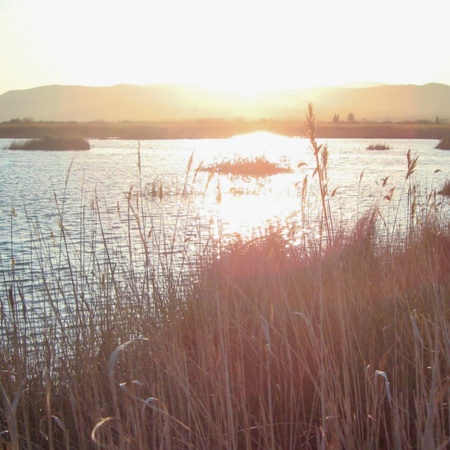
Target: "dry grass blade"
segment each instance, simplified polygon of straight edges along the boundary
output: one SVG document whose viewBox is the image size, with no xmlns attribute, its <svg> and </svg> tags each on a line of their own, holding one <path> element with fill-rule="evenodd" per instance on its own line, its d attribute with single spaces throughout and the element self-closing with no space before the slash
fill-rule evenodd
<svg viewBox="0 0 450 450">
<path fill-rule="evenodd" d="M 376 370 L 374 375 L 375 381 L 376 381 L 378 377 L 382 377 L 384 380 L 385 387 L 386 391 L 386 395 L 390 404 L 392 403 L 392 397 L 390 388 L 390 384 L 386 373 L 384 371 L 380 370 Z"/>
<path fill-rule="evenodd" d="M 135 342 L 142 341 L 147 341 L 150 339 L 144 338 L 135 338 L 120 345 L 116 347 L 114 351 L 112 353 L 109 359 L 108 368 L 108 375 L 110 379 L 114 379 L 114 371 L 117 359 L 120 353 L 130 345 Z"/>
<path fill-rule="evenodd" d="M 1 381 L 0 382 L 0 397 L 2 401 L 3 405 L 3 410 L 7 420 L 9 434 L 11 441 L 12 448 L 15 450 L 19 450 L 19 436 L 17 418 L 16 412 L 20 398 L 24 390 L 24 382 L 22 382 L 15 394 L 12 404 L 7 394 Z"/>
<path fill-rule="evenodd" d="M 102 442 L 100 437 L 98 436 L 102 428 L 107 424 L 113 421 L 114 421 L 118 420 L 113 417 L 108 417 L 100 420 L 94 427 L 91 433 L 91 436 L 94 443 L 98 446 L 102 448 L 108 448 L 108 446 Z"/>
<path fill-rule="evenodd" d="M 51 418 L 58 426 L 62 431 L 63 433 L 65 448 L 66 450 L 70 450 L 71 447 L 70 442 L 70 432 L 59 417 L 52 415 Z M 48 418 L 44 418 L 42 419 L 41 419 L 39 428 L 40 432 L 48 442 L 49 438 L 49 437 L 43 428 L 43 425 L 47 419 Z"/>
</svg>

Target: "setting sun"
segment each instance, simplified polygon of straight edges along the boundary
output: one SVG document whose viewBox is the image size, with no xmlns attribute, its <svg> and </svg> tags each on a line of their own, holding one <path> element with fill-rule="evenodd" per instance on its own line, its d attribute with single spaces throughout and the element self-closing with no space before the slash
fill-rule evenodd
<svg viewBox="0 0 450 450">
<path fill-rule="evenodd" d="M 146 84 L 161 82 L 172 82 L 243 93 L 253 93 L 266 89 L 323 86 L 360 81 L 376 81 L 390 83 L 405 83 L 450 82 L 450 63 L 438 44 L 446 41 L 444 14 L 436 14 L 440 1 L 426 9 L 413 3 L 404 8 L 400 4 L 387 1 L 366 4 L 354 0 L 311 2 L 307 3 L 290 0 L 271 2 L 232 0 L 224 3 L 204 0 L 151 2 L 131 0 L 125 4 L 101 0 L 84 0 L 71 4 L 49 0 L 37 2 L 26 0 L 5 0 L 0 5 L 0 39 L 5 43 L 0 50 L 0 56 L 6 69 L 0 76 L 0 92 L 49 84 L 94 85 L 103 86 L 123 83 Z"/>
</svg>

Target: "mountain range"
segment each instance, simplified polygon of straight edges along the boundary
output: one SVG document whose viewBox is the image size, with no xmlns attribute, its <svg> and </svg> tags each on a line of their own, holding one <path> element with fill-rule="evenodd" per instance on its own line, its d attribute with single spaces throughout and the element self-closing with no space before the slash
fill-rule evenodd
<svg viewBox="0 0 450 450">
<path fill-rule="evenodd" d="M 283 90 L 276 90 L 250 95 L 222 92 L 175 84 L 131 85 L 117 85 L 108 87 L 69 86 L 55 85 L 38 87 L 30 89 L 9 91 L 0 96 L 0 122 L 16 119 L 31 119 L 37 121 L 75 121 L 79 122 L 98 121 L 116 122 L 121 121 L 187 121 L 203 119 L 231 119 L 242 118 L 248 120 L 303 120 L 308 103 L 312 102 L 318 120 L 331 121 L 337 113 L 343 122 L 351 112 L 357 121 L 407 121 L 428 120 L 434 122 L 437 116 L 441 123 L 450 123 L 450 85 L 431 83 L 424 85 L 364 85 Z"/>
</svg>

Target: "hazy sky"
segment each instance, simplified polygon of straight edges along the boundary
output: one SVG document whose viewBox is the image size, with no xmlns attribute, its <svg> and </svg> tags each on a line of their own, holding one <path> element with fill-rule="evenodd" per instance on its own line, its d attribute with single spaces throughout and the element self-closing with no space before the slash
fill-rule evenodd
<svg viewBox="0 0 450 450">
<path fill-rule="evenodd" d="M 267 88 L 279 88 L 321 86 L 363 81 L 375 81 L 400 84 L 450 83 L 450 59 L 448 25 L 449 0 L 410 1 L 406 0 L 130 0 L 123 1 L 106 0 L 0 0 L 0 94 L 10 90 L 53 84 L 107 86 L 122 83 L 149 84 L 160 82 L 172 82 L 246 92 Z"/>
</svg>

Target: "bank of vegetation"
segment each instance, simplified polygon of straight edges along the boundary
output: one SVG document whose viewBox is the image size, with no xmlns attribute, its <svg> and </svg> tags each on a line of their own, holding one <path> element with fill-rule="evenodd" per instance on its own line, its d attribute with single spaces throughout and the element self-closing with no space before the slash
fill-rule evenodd
<svg viewBox="0 0 450 450">
<path fill-rule="evenodd" d="M 87 140 L 80 138 L 54 138 L 44 137 L 46 138 L 31 139 L 14 141 L 7 147 L 11 150 L 86 150 L 90 149 L 90 145 Z"/>
<path fill-rule="evenodd" d="M 440 141 L 436 147 L 437 149 L 450 150 L 450 137 L 447 136 L 440 140 Z"/>
<path fill-rule="evenodd" d="M 317 145 L 314 113 L 309 109 L 306 127 L 316 165 L 313 178 L 319 185 L 321 206 L 318 233 L 304 233 L 301 242 L 292 242 L 283 227 L 270 229 L 250 241 L 236 241 L 218 252 L 215 247 L 200 252 L 194 262 L 187 254 L 181 259 L 191 273 L 186 282 L 175 276 L 165 248 L 152 231 L 152 225 L 134 198 L 129 196 L 129 226 L 142 236 L 141 270 L 131 247 L 132 260 L 118 258 L 119 243 L 112 242 L 98 209 L 97 234 L 104 237 L 101 249 L 72 243 L 61 209 L 59 235 L 54 237 L 61 247 L 54 260 L 45 245 L 35 260 L 49 319 L 43 324 L 43 311 L 31 312 L 29 301 L 21 289 L 19 256 L 15 262 L 1 260 L 3 274 L 14 272 L 14 277 L 3 277 L 0 354 L 0 442 L 15 449 L 220 449 L 339 449 L 370 450 L 406 448 L 445 449 L 450 445 L 450 231 L 448 221 L 440 216 L 440 195 L 431 193 L 427 204 L 418 209 L 414 178 L 417 158 L 407 153 L 403 192 L 408 195 L 407 230 L 383 229 L 376 204 L 350 229 L 340 229 L 330 219 L 327 171 L 328 147 Z M 149 262 L 149 247 L 157 249 L 163 270 L 157 274 Z M 57 282 L 60 264 L 71 268 L 69 283 Z"/>
<path fill-rule="evenodd" d="M 28 122 L 15 121 L 0 124 L 0 138 L 15 138 L 20 139 L 69 136 L 87 139 L 107 139 L 111 138 L 126 139 L 182 139 L 223 138 L 256 131 L 266 131 L 288 136 L 306 136 L 307 132 L 302 124 L 297 121 L 288 121 L 268 120 L 248 121 L 243 119 L 229 120 L 206 119 L 193 121 L 177 122 L 151 122 L 147 123 L 129 122 Z M 439 124 L 420 121 L 418 122 L 390 123 L 344 122 L 337 123 L 325 122 L 318 123 L 316 129 L 316 138 L 352 138 L 385 139 L 395 138 L 404 139 L 442 139 L 450 134 L 450 124 L 445 123 Z"/>
</svg>

